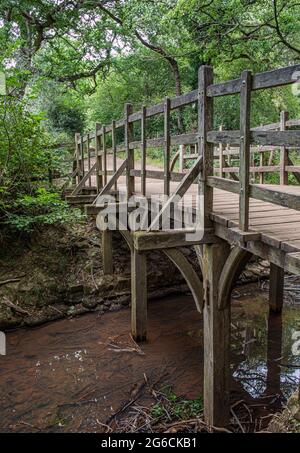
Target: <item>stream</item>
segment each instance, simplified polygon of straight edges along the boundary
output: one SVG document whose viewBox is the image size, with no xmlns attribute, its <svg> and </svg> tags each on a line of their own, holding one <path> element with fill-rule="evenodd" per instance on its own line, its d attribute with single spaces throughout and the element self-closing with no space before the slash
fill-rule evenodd
<svg viewBox="0 0 300 453">
<path fill-rule="evenodd" d="M 102 315 L 94 312 L 75 318 L 59 320 L 33 329 L 20 329 L 6 333 L 7 355 L 0 358 L 0 432 L 103 432 L 103 426 L 145 380 L 159 388 L 170 384 L 176 394 L 193 400 L 203 393 L 203 351 L 202 320 L 190 295 L 180 295 L 149 301 L 148 329 L 149 341 L 139 347 L 130 338 L 130 312 L 128 308 Z M 280 410 L 287 399 L 298 388 L 300 360 L 297 347 L 297 334 L 300 330 L 300 307 L 284 304 L 283 315 L 268 315 L 267 291 L 258 284 L 249 284 L 235 288 L 232 299 L 231 390 L 232 410 L 242 403 L 255 422 L 255 428 L 262 428 L 270 419 L 270 415 Z"/>
</svg>

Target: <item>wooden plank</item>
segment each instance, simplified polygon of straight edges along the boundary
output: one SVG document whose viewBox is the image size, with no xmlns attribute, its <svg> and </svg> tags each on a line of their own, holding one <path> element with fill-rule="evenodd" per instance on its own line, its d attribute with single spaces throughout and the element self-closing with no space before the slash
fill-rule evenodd
<svg viewBox="0 0 300 453">
<path fill-rule="evenodd" d="M 80 149 L 81 159 L 81 177 L 83 178 L 85 173 L 84 160 L 84 149 L 83 136 L 81 135 Z"/>
<path fill-rule="evenodd" d="M 218 304 L 218 287 L 221 274 L 223 268 L 230 251 L 230 247 L 227 242 L 223 241 L 219 244 L 209 245 L 204 245 L 203 250 L 203 283 L 205 300 L 203 314 L 204 336 L 204 416 L 205 420 L 209 425 L 218 426 L 226 426 L 229 421 L 229 391 L 230 361 L 229 357 L 230 343 L 230 304 L 226 304 L 225 309 L 219 309 Z"/>
<path fill-rule="evenodd" d="M 91 163 L 90 146 L 90 134 L 87 134 L 87 150 L 88 166 L 88 172 L 90 172 L 91 167 Z M 89 177 L 88 179 L 89 183 L 90 188 L 92 184 L 91 183 L 91 177 Z"/>
<path fill-rule="evenodd" d="M 146 340 L 147 336 L 147 270 L 146 255 L 137 251 L 134 248 L 131 254 L 131 329 L 133 338 L 138 342 Z"/>
<path fill-rule="evenodd" d="M 164 171 L 158 170 L 146 170 L 145 173 L 145 177 L 149 179 L 155 179 L 164 180 Z M 186 173 L 173 172 L 171 173 L 170 174 L 170 179 L 171 181 L 180 182 L 186 175 Z M 142 170 L 133 169 L 135 170 L 131 170 L 130 174 L 133 176 L 137 177 L 141 177 L 142 175 Z"/>
<path fill-rule="evenodd" d="M 170 98 L 166 98 L 165 100 L 164 107 L 164 195 L 169 197 L 170 193 Z"/>
<path fill-rule="evenodd" d="M 258 90 L 262 89 L 275 87 L 290 84 L 295 82 L 295 73 L 300 71 L 300 65 L 290 66 L 283 68 L 261 73 L 258 73 L 253 76 L 252 85 L 252 90 Z M 229 81 L 209 86 L 208 89 L 208 95 L 213 97 L 216 96 L 222 96 L 232 94 L 239 93 L 241 88 L 241 79 L 235 79 Z"/>
<path fill-rule="evenodd" d="M 285 131 L 250 131 L 250 144 L 269 146 L 284 146 L 293 148 L 294 147 L 299 147 L 300 141 L 300 130 L 287 130 Z M 216 144 L 222 143 L 237 146 L 240 144 L 240 131 L 235 130 L 227 131 L 216 131 L 210 130 L 207 134 L 207 138 L 208 142 Z"/>
<path fill-rule="evenodd" d="M 203 239 L 196 238 L 197 232 L 195 228 L 187 228 L 180 230 L 169 230 L 150 232 L 142 231 L 138 231 L 133 234 L 133 239 L 135 248 L 140 251 L 147 251 L 151 250 L 173 248 L 178 247 L 191 246 L 197 244 L 203 244 Z M 207 236 L 205 239 L 205 243 L 213 243 L 216 239 L 213 234 L 208 240 Z M 193 234 L 195 236 L 193 239 Z"/>
<path fill-rule="evenodd" d="M 134 167 L 134 152 L 130 149 L 129 144 L 132 140 L 133 136 L 133 126 L 129 122 L 129 115 L 133 112 L 133 108 L 132 104 L 126 103 L 124 108 L 125 112 L 125 140 L 126 160 L 127 164 L 126 179 L 127 197 L 129 198 L 133 195 L 135 188 L 134 180 L 134 176 L 131 176 L 130 172 Z"/>
<path fill-rule="evenodd" d="M 271 312 L 280 313 L 282 310 L 283 302 L 284 280 L 284 269 L 280 267 L 273 263 L 270 263 L 270 277 L 269 300 L 269 307 Z"/>
<path fill-rule="evenodd" d="M 207 96 L 207 87 L 213 83 L 213 71 L 212 67 L 203 65 L 199 68 L 198 79 L 198 132 L 199 134 L 198 149 L 199 156 L 203 156 L 203 163 L 202 170 L 199 177 L 199 196 L 200 202 L 199 211 L 201 214 L 201 228 L 208 230 L 212 228 L 212 224 L 209 215 L 212 210 L 213 204 L 213 188 L 207 184 L 207 178 L 213 174 L 213 146 L 207 141 L 207 132 L 213 128 L 213 106 L 212 99 Z"/>
<path fill-rule="evenodd" d="M 145 196 L 146 194 L 146 151 L 147 147 L 146 140 L 146 107 L 142 105 L 141 116 L 141 187 L 142 195 Z"/>
</svg>

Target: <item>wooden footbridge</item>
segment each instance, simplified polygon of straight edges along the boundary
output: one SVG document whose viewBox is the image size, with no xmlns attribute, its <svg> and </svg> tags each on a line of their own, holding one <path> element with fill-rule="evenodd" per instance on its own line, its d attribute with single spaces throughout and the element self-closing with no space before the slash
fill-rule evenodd
<svg viewBox="0 0 300 453">
<path fill-rule="evenodd" d="M 289 120 L 286 112 L 281 112 L 279 123 L 251 128 L 251 94 L 257 90 L 271 89 L 295 83 L 300 72 L 300 65 L 252 75 L 250 71 L 244 71 L 238 79 L 214 84 L 212 67 L 202 65 L 199 70 L 198 89 L 178 97 L 165 99 L 162 103 L 133 112 L 132 104 L 126 104 L 124 118 L 107 126 L 96 125 L 95 132 L 75 137 L 76 149 L 73 170 L 74 187 L 66 199 L 71 203 L 86 205 L 86 212 L 94 216 L 101 211 L 98 202 L 101 196 L 107 194 L 116 195 L 115 207 L 118 216 L 124 206 L 123 193 L 128 198 L 133 194 L 146 197 L 162 195 L 168 197 L 163 203 L 158 200 L 157 225 L 176 195 L 186 200 L 194 214 L 198 214 L 204 234 L 188 242 L 186 234 L 197 230 L 197 225 L 168 229 L 149 229 L 149 224 L 141 231 L 120 230 L 131 250 L 132 310 L 132 333 L 138 341 L 145 340 L 147 335 L 147 250 L 159 249 L 169 257 L 182 273 L 192 291 L 198 311 L 203 311 L 204 333 L 204 395 L 205 419 L 213 425 L 226 425 L 229 416 L 230 330 L 230 299 L 232 287 L 246 263 L 254 255 L 270 262 L 270 309 L 280 313 L 283 299 L 284 271 L 300 274 L 300 166 L 293 162 L 300 150 L 300 120 Z M 214 130 L 213 104 L 216 97 L 234 95 L 240 96 L 240 130 Z M 171 134 L 171 118 L 175 111 L 181 111 L 190 104 L 199 118 L 197 130 L 177 135 Z M 104 272 L 113 274 L 112 231 L 102 231 L 102 248 Z M 175 171 L 175 160 L 170 159 L 172 151 L 179 146 L 192 149 L 189 154 L 192 165 L 186 172 Z M 163 116 L 164 136 L 159 138 L 147 137 L 148 120 L 157 115 Z M 160 146 L 163 150 L 163 169 L 147 166 L 147 149 Z M 199 259 L 202 275 L 194 269 L 182 251 L 182 247 L 194 247 Z M 269 172 L 277 176 L 278 184 L 265 184 Z M 201 203 L 195 202 L 192 194 L 201 194 Z"/>
</svg>

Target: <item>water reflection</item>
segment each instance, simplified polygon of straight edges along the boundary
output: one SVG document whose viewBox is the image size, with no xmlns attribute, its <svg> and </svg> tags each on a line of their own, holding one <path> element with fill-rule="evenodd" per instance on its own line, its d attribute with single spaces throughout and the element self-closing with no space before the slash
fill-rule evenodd
<svg viewBox="0 0 300 453">
<path fill-rule="evenodd" d="M 256 313 L 252 316 L 247 316 L 247 308 L 245 313 L 233 311 L 232 334 L 234 357 L 234 364 L 233 377 L 239 381 L 245 391 L 254 399 L 273 398 L 273 403 L 280 407 L 297 388 L 299 384 L 300 372 L 300 356 L 293 355 L 293 333 L 300 330 L 300 317 L 299 310 L 291 307 L 284 307 L 283 314 L 266 313 L 266 305 L 263 313 Z"/>
</svg>

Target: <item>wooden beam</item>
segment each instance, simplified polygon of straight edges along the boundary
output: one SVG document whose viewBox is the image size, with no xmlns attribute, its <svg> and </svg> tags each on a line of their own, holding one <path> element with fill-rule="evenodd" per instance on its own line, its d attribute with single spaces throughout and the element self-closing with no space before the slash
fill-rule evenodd
<svg viewBox="0 0 300 453">
<path fill-rule="evenodd" d="M 283 302 L 284 282 L 284 269 L 278 266 L 273 263 L 270 263 L 270 280 L 269 285 L 270 283 L 269 294 L 269 305 L 270 311 L 278 313 L 282 311 Z"/>
<path fill-rule="evenodd" d="M 99 134 L 101 130 L 101 125 L 98 123 L 96 123 L 95 128 L 95 150 L 97 167 L 96 171 L 96 175 L 97 193 L 99 193 L 103 186 L 103 179 L 102 174 L 99 173 L 102 171 L 102 156 L 100 152 L 101 146 L 101 135 L 99 135 Z"/>
<path fill-rule="evenodd" d="M 166 98 L 165 100 L 164 107 L 164 195 L 169 197 L 170 193 L 170 98 Z"/>
<path fill-rule="evenodd" d="M 227 425 L 229 420 L 229 392 L 230 360 L 229 356 L 230 344 L 230 304 L 227 304 L 225 308 L 219 310 L 218 303 L 218 289 L 219 281 L 222 270 L 230 251 L 230 245 L 223 240 L 220 244 L 204 245 L 203 250 L 203 282 L 205 299 L 203 315 L 204 331 L 204 414 L 205 420 L 209 425 L 220 426 Z"/>
<path fill-rule="evenodd" d="M 203 156 L 203 166 L 199 178 L 199 196 L 200 204 L 199 209 L 201 216 L 201 227 L 205 230 L 203 231 L 212 229 L 212 223 L 208 214 L 212 211 L 213 205 L 213 188 L 207 185 L 207 177 L 213 175 L 213 145 L 207 141 L 207 132 L 213 128 L 213 104 L 212 99 L 207 96 L 207 87 L 213 83 L 213 69 L 209 66 L 202 66 L 199 68 L 198 79 L 198 132 L 199 134 L 198 149 L 199 156 Z"/>
<path fill-rule="evenodd" d="M 134 248 L 131 254 L 131 329 L 133 338 L 138 342 L 146 340 L 147 336 L 147 270 L 146 255 L 137 251 Z"/>
<path fill-rule="evenodd" d="M 124 108 L 125 118 L 125 146 L 126 156 L 127 168 L 126 177 L 127 197 L 129 198 L 133 195 L 135 187 L 134 186 L 134 176 L 131 176 L 130 171 L 134 169 L 134 150 L 130 149 L 129 143 L 133 140 L 133 125 L 129 123 L 129 115 L 133 112 L 133 108 L 132 104 L 126 103 Z"/>
<path fill-rule="evenodd" d="M 113 161 L 113 170 L 114 174 L 116 173 L 117 169 L 117 155 L 116 136 L 116 123 L 114 119 L 112 122 L 112 143 Z M 117 190 L 117 180 L 115 183 L 115 190 Z"/>
<path fill-rule="evenodd" d="M 143 196 L 147 195 L 146 194 L 146 152 L 147 148 L 146 139 L 146 107 L 142 105 L 141 116 L 141 191 Z"/>
<path fill-rule="evenodd" d="M 239 228 L 243 231 L 248 231 L 249 227 L 249 194 L 250 150 L 250 120 L 251 86 L 252 76 L 250 71 L 244 71 L 241 76 L 240 112 L 240 171 L 239 175 L 240 185 L 239 208 Z"/>
</svg>

